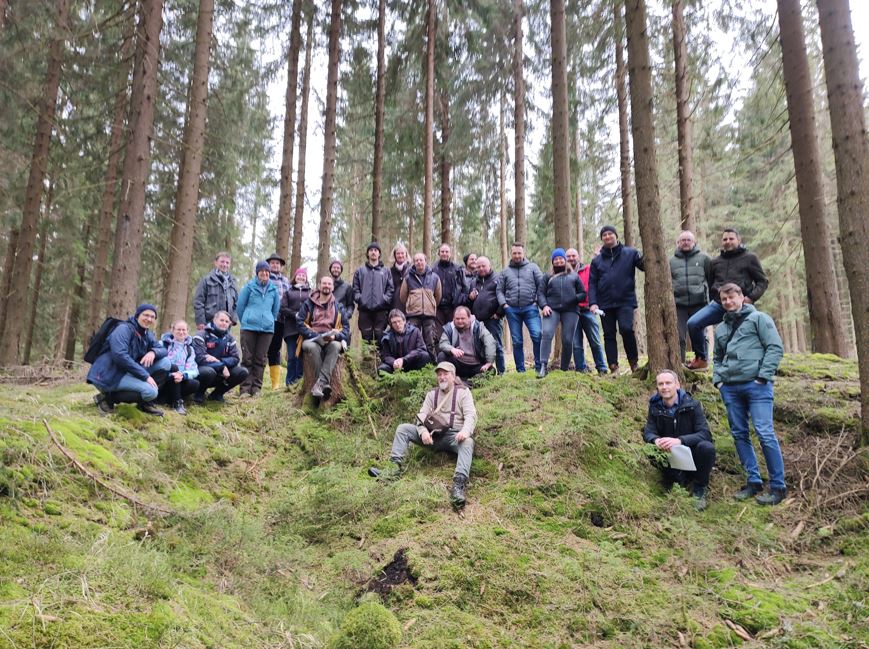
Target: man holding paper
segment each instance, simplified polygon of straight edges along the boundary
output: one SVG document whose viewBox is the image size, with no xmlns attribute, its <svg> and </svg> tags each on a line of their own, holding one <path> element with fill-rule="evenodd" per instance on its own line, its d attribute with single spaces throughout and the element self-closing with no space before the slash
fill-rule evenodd
<svg viewBox="0 0 869 649">
<path fill-rule="evenodd" d="M 669 466 L 662 466 L 663 480 L 668 490 L 675 482 L 687 488 L 691 483 L 696 509 L 701 510 L 706 509 L 709 478 L 715 461 L 715 449 L 702 406 L 681 388 L 678 375 L 671 370 L 662 370 L 656 377 L 657 393 L 650 398 L 647 420 L 643 433 L 644 442 L 654 444 L 660 449 L 668 453 Z"/>
</svg>

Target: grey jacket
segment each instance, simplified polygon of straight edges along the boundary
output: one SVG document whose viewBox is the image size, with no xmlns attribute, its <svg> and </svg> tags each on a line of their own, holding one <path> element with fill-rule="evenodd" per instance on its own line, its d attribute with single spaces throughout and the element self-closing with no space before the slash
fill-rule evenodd
<svg viewBox="0 0 869 649">
<path fill-rule="evenodd" d="M 497 300 L 501 307 L 524 307 L 535 303 L 541 308 L 546 305 L 543 289 L 544 276 L 538 266 L 526 258 L 517 264 L 511 260 L 506 268 L 501 271 L 496 289 Z"/>
<path fill-rule="evenodd" d="M 391 307 L 394 290 L 394 286 L 391 271 L 380 262 L 375 268 L 366 263 L 355 271 L 352 282 L 353 298 L 360 311 L 382 311 L 387 310 Z"/>
<path fill-rule="evenodd" d="M 710 257 L 696 246 L 687 253 L 677 249 L 669 261 L 675 301 L 677 306 L 684 307 L 706 305 L 708 301 L 708 294 L 707 275 L 711 261 Z"/>
<path fill-rule="evenodd" d="M 195 320 L 197 325 L 210 323 L 218 311 L 227 311 L 233 324 L 237 324 L 236 310 L 239 293 L 235 278 L 229 273 L 225 278 L 221 278 L 217 270 L 213 270 L 201 279 L 196 288 L 193 301 Z"/>
<path fill-rule="evenodd" d="M 484 364 L 487 363 L 494 363 L 497 346 L 494 338 L 485 327 L 478 320 L 473 320 L 471 326 L 476 357 Z M 438 344 L 439 350 L 445 353 L 451 353 L 452 349 L 459 347 L 459 334 L 452 322 L 445 325 Z"/>
</svg>

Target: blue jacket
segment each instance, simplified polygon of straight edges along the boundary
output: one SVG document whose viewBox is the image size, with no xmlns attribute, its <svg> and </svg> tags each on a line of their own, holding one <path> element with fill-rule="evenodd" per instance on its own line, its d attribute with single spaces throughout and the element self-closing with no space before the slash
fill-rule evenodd
<svg viewBox="0 0 869 649">
<path fill-rule="evenodd" d="M 104 392 L 116 390 L 123 376 L 130 374 L 145 382 L 150 376 L 149 370 L 138 362 L 148 351 L 153 351 L 157 359 L 166 357 L 167 352 L 150 330 L 143 329 L 133 316 L 126 321 L 118 324 L 109 336 L 100 354 L 89 370 L 86 381 Z"/>
<path fill-rule="evenodd" d="M 644 270 L 644 261 L 641 253 L 636 249 L 620 243 L 611 249 L 605 247 L 601 249 L 600 254 L 593 258 L 590 264 L 589 285 L 589 305 L 595 305 L 604 310 L 626 306 L 637 308 L 637 303 L 635 284 L 635 269 Z"/>
<path fill-rule="evenodd" d="M 203 331 L 199 332 L 193 339 L 193 347 L 197 365 L 209 367 L 216 370 L 221 370 L 225 367 L 231 369 L 237 366 L 241 360 L 237 344 L 233 336 L 227 331 L 222 332 L 215 328 L 212 323 L 208 323 Z M 216 362 L 209 362 L 204 359 L 207 354 L 219 360 Z"/>
<path fill-rule="evenodd" d="M 279 313 L 280 303 L 280 291 L 273 281 L 268 281 L 264 287 L 257 278 L 253 278 L 242 288 L 239 298 L 237 309 L 238 317 L 242 330 L 270 333 L 274 332 L 275 322 Z"/>
<path fill-rule="evenodd" d="M 187 380 L 196 378 L 199 373 L 196 361 L 196 355 L 193 346 L 193 339 L 188 335 L 185 341 L 180 342 L 176 341 L 172 333 L 167 331 L 161 338 L 161 342 L 167 351 L 167 357 L 173 365 L 175 365 Z"/>
</svg>

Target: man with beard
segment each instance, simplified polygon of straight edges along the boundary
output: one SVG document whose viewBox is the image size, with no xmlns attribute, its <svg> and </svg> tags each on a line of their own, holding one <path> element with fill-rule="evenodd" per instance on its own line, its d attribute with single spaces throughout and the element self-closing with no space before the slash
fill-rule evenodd
<svg viewBox="0 0 869 649">
<path fill-rule="evenodd" d="M 598 374 L 602 375 L 607 374 L 608 370 L 601 339 L 598 317 L 590 311 L 587 295 L 585 300 L 579 303 L 580 310 L 579 319 L 573 342 L 573 351 L 575 368 L 576 372 L 591 372 L 586 363 L 583 341 L 583 334 L 587 338 Z M 567 261 L 579 277 L 587 293 L 589 282 L 590 266 L 583 264 L 580 260 L 579 252 L 574 248 L 569 248 L 566 252 Z"/>
<path fill-rule="evenodd" d="M 300 344 L 301 350 L 311 358 L 317 378 L 310 393 L 317 399 L 326 398 L 331 394 L 331 380 L 339 355 L 343 352 L 349 333 L 349 324 L 333 294 L 333 278 L 329 275 L 321 277 L 318 290 L 313 292 L 297 314 L 296 318 L 302 340 Z"/>
<path fill-rule="evenodd" d="M 463 260 L 464 265 L 463 272 L 463 279 L 465 286 L 465 295 L 469 294 L 474 287 L 477 275 L 477 262 L 478 258 L 477 254 L 471 252 L 464 255 Z"/>
<path fill-rule="evenodd" d="M 381 248 L 377 242 L 371 242 L 366 249 L 367 262 L 356 270 L 353 277 L 353 298 L 359 310 L 358 324 L 363 340 L 374 343 L 379 342 L 388 323 L 388 313 L 391 307 L 394 291 L 394 286 L 390 269 L 386 268 L 381 260 Z"/>
<path fill-rule="evenodd" d="M 444 326 L 452 320 L 454 311 L 457 306 L 465 304 L 467 297 L 465 286 L 463 269 L 451 261 L 451 249 L 448 244 L 442 243 L 438 251 L 438 261 L 433 270 L 441 280 L 442 291 L 437 310 L 437 326 L 436 337 L 439 338 Z"/>
<path fill-rule="evenodd" d="M 333 259 L 329 268 L 330 275 L 332 276 L 334 284 L 333 294 L 336 300 L 342 307 L 348 323 L 351 319 L 355 311 L 355 304 L 353 300 L 353 295 L 352 286 L 340 278 L 343 272 L 343 262 L 338 259 Z"/>
<path fill-rule="evenodd" d="M 504 311 L 509 327 L 516 370 L 521 373 L 526 371 L 522 328 L 523 324 L 527 328 L 532 341 L 535 371 L 539 371 L 542 359 L 540 355 L 541 333 L 542 324 L 538 305 L 541 309 L 546 304 L 542 291 L 543 275 L 538 266 L 526 258 L 524 244 L 515 241 L 511 247 L 511 259 L 507 267 L 500 272 L 497 287 L 497 297 L 500 308 Z"/>
<path fill-rule="evenodd" d="M 393 284 L 394 291 L 391 305 L 392 309 L 403 309 L 402 300 L 400 296 L 400 291 L 411 265 L 409 261 L 407 248 L 401 243 L 397 243 L 392 250 L 393 264 L 390 268 Z"/>
<path fill-rule="evenodd" d="M 495 340 L 485 327 L 473 318 L 469 309 L 463 305 L 455 309 L 453 320 L 444 327 L 439 343 L 438 361 L 445 361 L 453 363 L 457 371 L 457 375 L 463 379 L 469 379 L 490 369 L 494 363 L 496 349 Z"/>
<path fill-rule="evenodd" d="M 442 285 L 440 279 L 427 264 L 425 255 L 419 252 L 414 255 L 414 262 L 402 284 L 400 298 L 409 322 L 420 330 L 428 353 L 434 359 L 436 354 L 437 334 L 437 306 L 440 301 L 442 292 Z"/>
<path fill-rule="evenodd" d="M 211 322 L 218 311 L 224 311 L 229 314 L 232 325 L 237 323 L 236 309 L 239 294 L 239 290 L 235 279 L 230 272 L 231 258 L 229 252 L 218 252 L 214 259 L 214 269 L 201 279 L 195 290 L 193 302 L 196 325 L 198 331 L 204 330 L 207 323 Z"/>
<path fill-rule="evenodd" d="M 709 256 L 698 247 L 693 232 L 685 230 L 679 234 L 675 253 L 670 259 L 670 269 L 677 315 L 677 323 L 680 346 L 681 360 L 685 362 L 686 351 L 687 325 L 688 320 L 708 303 L 708 294 L 707 277 L 711 260 Z M 703 330 L 699 328 L 691 338 L 691 345 L 696 357 L 706 358 L 706 342 Z"/>
<path fill-rule="evenodd" d="M 493 272 L 490 260 L 486 257 L 477 257 L 476 264 L 477 275 L 472 289 L 469 293 L 472 314 L 487 330 L 492 336 L 496 343 L 495 366 L 499 375 L 505 373 L 505 359 L 503 345 L 503 334 L 502 323 L 503 313 L 498 303 L 497 290 L 498 274 Z"/>
<path fill-rule="evenodd" d="M 385 480 L 395 480 L 401 476 L 409 443 L 432 447 L 435 451 L 449 452 L 458 456 L 450 498 L 456 508 L 464 507 L 466 500 L 466 488 L 474 450 L 474 432 L 477 416 L 471 391 L 456 380 L 456 369 L 450 362 L 441 362 L 436 366 L 437 387 L 428 393 L 414 423 L 403 423 L 397 427 L 387 467 L 381 469 L 373 467 L 369 469 L 369 475 Z"/>
</svg>

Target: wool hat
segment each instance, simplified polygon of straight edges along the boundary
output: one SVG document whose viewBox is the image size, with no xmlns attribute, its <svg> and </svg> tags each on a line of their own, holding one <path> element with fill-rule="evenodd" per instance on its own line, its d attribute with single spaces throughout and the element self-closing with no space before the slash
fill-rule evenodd
<svg viewBox="0 0 869 649">
<path fill-rule="evenodd" d="M 618 238 L 618 233 L 615 227 L 611 225 L 604 225 L 601 229 L 599 235 L 601 239 L 605 232 L 611 232 L 617 236 Z"/>
<path fill-rule="evenodd" d="M 382 253 L 382 250 L 378 242 L 374 241 L 373 241 L 367 246 L 366 250 L 366 254 L 372 249 L 376 249 L 379 250 L 377 251 Z"/>
<path fill-rule="evenodd" d="M 286 266 L 286 261 L 275 252 L 267 258 L 266 258 L 265 262 L 271 262 L 272 260 L 276 260 L 280 262 L 282 266 Z"/>
<path fill-rule="evenodd" d="M 305 267 L 301 267 L 297 269 L 296 270 L 293 275 L 293 279 L 294 279 L 299 276 L 304 276 L 307 280 L 308 272 L 307 274 L 307 269 Z"/>
<path fill-rule="evenodd" d="M 264 270 L 266 271 L 270 271 L 269 264 L 265 261 L 259 261 L 256 263 L 255 270 L 255 274 L 258 275 L 260 271 Z"/>
<path fill-rule="evenodd" d="M 336 264 L 340 265 L 341 271 L 342 273 L 344 269 L 343 262 L 339 259 L 335 258 L 330 262 L 329 269 L 331 270 L 332 266 Z"/>
<path fill-rule="evenodd" d="M 553 250 L 551 256 L 551 260 L 553 260 L 557 257 L 561 257 L 566 259 L 566 254 L 564 249 L 559 247 Z"/>
<path fill-rule="evenodd" d="M 134 318 L 135 316 L 136 320 L 145 310 L 150 310 L 154 313 L 156 318 L 157 310 L 156 306 L 147 303 L 143 303 L 138 306 L 135 312 Z"/>
</svg>

